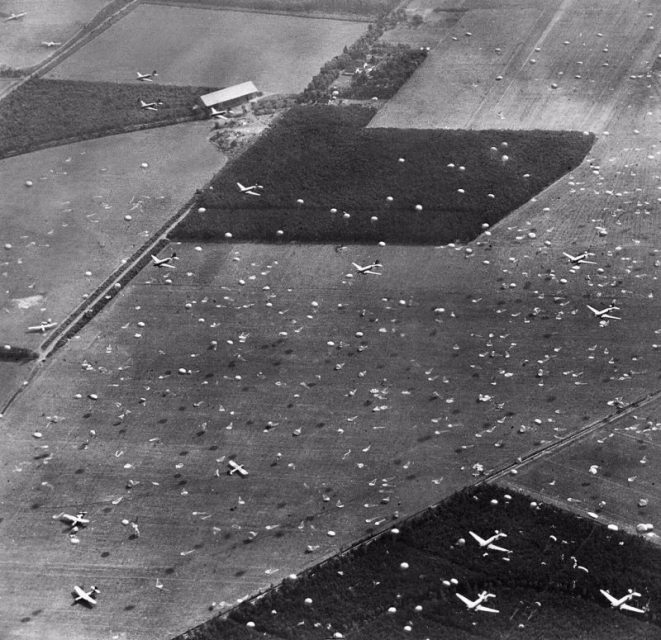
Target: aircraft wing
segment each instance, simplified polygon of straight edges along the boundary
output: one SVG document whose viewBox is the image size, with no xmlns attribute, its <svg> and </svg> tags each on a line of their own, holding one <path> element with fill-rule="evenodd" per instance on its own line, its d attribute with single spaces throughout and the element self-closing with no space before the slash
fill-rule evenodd
<svg viewBox="0 0 661 640">
<path fill-rule="evenodd" d="M 88 603 L 94 605 L 96 604 L 96 600 L 89 595 L 78 586 L 76 585 L 74 589 L 77 595 L 77 599 L 83 600 Z"/>
<path fill-rule="evenodd" d="M 490 550 L 498 551 L 506 553 L 512 553 L 512 551 L 493 544 L 489 544 L 487 548 L 492 549 Z"/>
<path fill-rule="evenodd" d="M 461 594 L 457 593 L 454 594 L 469 608 L 471 608 L 474 606 L 474 602 L 470 600 Z"/>
<path fill-rule="evenodd" d="M 588 309 L 594 313 L 594 314 L 598 316 L 600 313 L 598 310 L 593 307 L 589 305 L 586 305 Z"/>
<path fill-rule="evenodd" d="M 621 320 L 621 318 L 620 317 L 616 317 L 609 314 L 603 314 L 599 317 L 603 318 L 617 320 Z"/>
<path fill-rule="evenodd" d="M 482 546 L 486 544 L 486 540 L 485 540 L 475 533 L 469 530 L 469 534 L 477 541 L 480 546 Z"/>
<path fill-rule="evenodd" d="M 482 605 L 478 605 L 476 608 L 477 611 L 488 612 L 495 613 L 499 613 L 499 610 L 493 609 L 495 608 L 486 607 Z"/>
<path fill-rule="evenodd" d="M 600 593 L 607 599 L 608 599 L 611 604 L 615 604 L 617 601 L 609 592 L 602 589 L 600 589 Z"/>
<path fill-rule="evenodd" d="M 574 261 L 577 260 L 577 257 L 570 254 L 566 252 L 563 252 L 563 255 L 569 259 L 570 261 Z"/>
<path fill-rule="evenodd" d="M 625 603 L 624 603 L 620 605 L 619 609 L 643 614 L 647 612 L 643 609 L 637 608 L 629 605 Z"/>
<path fill-rule="evenodd" d="M 255 196 L 260 196 L 261 194 L 256 192 L 252 190 L 245 190 L 244 193 Z"/>
</svg>

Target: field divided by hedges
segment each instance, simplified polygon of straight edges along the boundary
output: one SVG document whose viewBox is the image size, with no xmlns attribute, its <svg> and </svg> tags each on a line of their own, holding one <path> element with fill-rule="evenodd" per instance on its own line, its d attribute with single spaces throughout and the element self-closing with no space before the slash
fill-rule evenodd
<svg viewBox="0 0 661 640">
<path fill-rule="evenodd" d="M 29 151 L 51 142 L 92 138 L 120 131 L 124 128 L 143 124 L 162 123 L 196 115 L 192 108 L 198 96 L 211 90 L 204 87 L 181 87 L 150 84 L 124 84 L 60 80 L 32 79 L 25 83 L 0 102 L 0 156 Z M 139 99 L 149 102 L 161 100 L 165 103 L 155 111 L 140 109 Z"/>
<path fill-rule="evenodd" d="M 192 640 L 270 637 L 299 639 L 339 637 L 360 638 L 432 637 L 443 638 L 502 638 L 518 632 L 534 638 L 659 638 L 661 603 L 661 551 L 655 545 L 547 505 L 531 506 L 531 499 L 521 494 L 508 495 L 499 488 L 488 486 L 458 493 L 440 506 L 403 525 L 397 533 L 389 533 L 306 572 L 295 580 L 287 579 L 279 588 L 254 601 L 240 605 L 224 620 L 219 617 L 185 635 Z M 637 606 L 649 605 L 649 613 L 628 615 L 611 610 L 599 591 L 603 587 L 620 596 L 632 586 L 641 594 Z M 468 536 L 469 529 L 488 537 L 495 529 L 508 533 L 499 543 L 512 551 L 506 562 L 501 552 L 484 553 Z M 499 610 L 499 614 L 469 613 L 454 594 L 459 593 L 472 597 L 485 588 L 497 596 L 487 604 Z"/>
<path fill-rule="evenodd" d="M 483 222 L 492 225 L 583 161 L 595 138 L 578 132 L 413 130 L 365 128 L 375 110 L 359 106 L 340 107 L 315 105 L 295 107 L 274 123 L 251 148 L 224 169 L 198 197 L 197 205 L 206 211 L 191 213 L 171 235 L 175 240 L 218 241 L 230 233 L 233 241 L 285 241 L 343 243 L 388 241 L 403 244 L 440 244 L 457 240 L 468 241 L 479 235 Z M 240 193 L 235 183 L 264 185 L 259 197 Z"/>
</svg>

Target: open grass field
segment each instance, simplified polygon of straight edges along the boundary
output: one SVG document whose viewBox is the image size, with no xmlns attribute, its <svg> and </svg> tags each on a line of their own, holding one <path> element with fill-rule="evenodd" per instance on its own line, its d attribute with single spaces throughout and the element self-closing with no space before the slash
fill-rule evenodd
<svg viewBox="0 0 661 640">
<path fill-rule="evenodd" d="M 278 590 L 257 601 L 241 605 L 224 620 L 216 620 L 190 635 L 195 640 L 271 637 L 278 638 L 430 638 L 506 638 L 516 634 L 529 638 L 658 638 L 659 600 L 661 593 L 661 550 L 634 538 L 611 531 L 546 505 L 532 509 L 530 497 L 484 487 L 454 495 L 442 504 L 365 546 L 302 574 L 296 581 L 288 580 Z M 633 603 L 639 607 L 651 603 L 647 615 L 627 616 L 610 608 L 598 589 L 608 588 L 612 594 L 623 594 L 633 584 L 640 595 Z M 472 597 L 484 588 L 496 596 L 487 604 L 501 615 L 468 612 L 455 594 Z M 481 550 L 468 533 L 474 531 L 488 538 L 495 530 L 507 533 L 498 543 L 510 553 Z"/>
<path fill-rule="evenodd" d="M 0 421 L 3 438 L 1 488 L 0 615 L 7 638 L 165 638 L 197 623 L 241 598 L 317 561 L 358 538 L 451 493 L 499 466 L 613 411 L 606 402 L 620 396 L 626 403 L 658 388 L 658 218 L 659 206 L 658 85 L 643 72 L 630 86 L 625 75 L 605 129 L 601 110 L 592 110 L 599 139 L 584 163 L 466 247 L 330 246 L 231 244 L 176 245 L 179 261 L 166 275 L 150 266 L 45 367 Z M 75 545 L 52 516 L 79 508 L 88 510 L 92 521 Z M 72 607 L 69 592 L 75 583 L 97 583 L 103 592 L 93 612 Z M 605 306 L 615 299 L 623 320 L 600 324 L 584 305 Z M 384 276 L 357 276 L 350 265 L 381 258 Z M 570 266 L 561 253 L 592 249 L 595 265 Z M 3 266 L 26 290 L 31 283 L 16 255 Z M 246 465 L 251 475 L 244 479 L 226 475 L 229 456 Z M 623 488 L 602 484 L 600 496 L 608 504 L 617 504 Z M 10 182 L 24 189 L 25 170 Z M 33 240 L 20 230 L 10 243 Z M 98 257 L 114 264 L 121 252 Z M 402 635 L 411 608 L 402 611 Z M 592 455 L 576 453 L 577 466 Z M 626 460 L 637 463 L 629 447 Z M 584 4 L 565 2 L 578 11 Z"/>
<path fill-rule="evenodd" d="M 654 2 L 646 0 L 633 7 L 611 0 L 543 0 L 513 5 L 509 3 L 487 6 L 481 2 L 465 4 L 461 19 L 454 24 L 439 23 L 438 41 L 426 60 L 399 93 L 376 117 L 370 126 L 474 128 L 534 128 L 603 131 L 613 115 L 618 101 L 635 90 L 636 85 L 649 82 L 645 75 L 651 68 L 658 51 L 659 16 Z M 387 37 L 398 38 L 394 31 Z"/>
<path fill-rule="evenodd" d="M 33 150 L 41 145 L 78 138 L 82 139 L 98 137 L 119 132 L 128 127 L 173 121 L 196 114 L 193 110 L 199 96 L 208 92 L 210 88 L 126 84 L 121 85 L 105 82 L 64 81 L 32 79 L 23 84 L 0 103 L 0 156 L 8 153 L 25 152 Z M 141 100 L 147 103 L 163 102 L 155 110 L 140 108 Z"/>
<path fill-rule="evenodd" d="M 15 68 L 30 67 L 41 62 L 56 50 L 42 45 L 43 41 L 65 42 L 74 35 L 101 10 L 113 0 L 50 0 L 46 2 L 39 0 L 7 0 L 0 5 L 0 11 L 8 15 L 12 13 L 27 13 L 19 20 L 0 23 L 0 65 Z"/>
<path fill-rule="evenodd" d="M 469 249 L 352 246 L 336 252 L 331 246 L 227 245 L 175 245 L 179 260 L 166 274 L 149 266 L 45 368 L 4 416 L 7 464 L 1 468 L 6 509 L 0 532 L 10 542 L 2 560 L 10 587 L 1 594 L 9 638 L 66 628 L 67 638 L 96 638 L 108 629 L 137 638 L 172 635 L 205 619 L 213 602 L 218 610 L 311 564 L 362 536 L 451 493 L 494 468 L 611 411 L 606 402 L 614 397 L 637 398 L 659 382 L 651 351 L 657 310 L 626 261 L 610 259 L 607 247 L 593 247 L 599 266 L 585 265 L 573 273 L 562 257 L 550 227 L 503 222 Z M 84 610 L 71 614 L 68 582 L 98 582 L 104 596 L 92 619 Z M 89 510 L 92 523 L 74 546 L 51 516 L 77 508 Z M 583 305 L 614 295 L 613 280 L 625 321 L 600 327 Z M 353 275 L 352 263 L 378 258 L 385 264 L 381 278 Z M 244 463 L 251 474 L 245 479 L 226 476 L 228 458 Z M 650 254 L 653 247 L 634 245 L 618 252 L 618 259 Z M 50 568 L 45 575 L 25 563 L 27 556 Z M 138 523 L 141 536 L 133 540 L 124 519 Z M 22 588 L 31 588 L 30 606 L 22 605 Z M 44 437 L 31 437 L 37 427 Z"/>
<path fill-rule="evenodd" d="M 239 159 L 229 165 L 198 198 L 199 208 L 189 215 L 171 235 L 182 240 L 233 240 L 355 243 L 384 241 L 405 244 L 439 244 L 457 240 L 468 241 L 480 234 L 483 224 L 491 225 L 581 162 L 595 138 L 581 133 L 529 132 L 408 130 L 364 128 L 375 111 L 361 107 L 297 107 L 289 111 Z M 262 185 L 259 197 L 239 191 L 237 183 Z"/>
<path fill-rule="evenodd" d="M 139 6 L 47 74 L 47 78 L 125 82 L 136 79 L 136 71 L 158 70 L 158 81 L 163 84 L 211 86 L 221 87 L 251 80 L 265 93 L 297 93 L 305 87 L 311 78 L 327 60 L 340 53 L 366 30 L 365 23 L 335 20 L 144 4 Z"/>
<path fill-rule="evenodd" d="M 656 527 L 661 526 L 661 483 L 658 476 L 659 452 L 659 429 L 661 425 L 660 403 L 656 401 L 625 417 L 620 418 L 616 422 L 596 431 L 588 437 L 552 455 L 522 467 L 516 476 L 509 476 L 504 483 L 509 487 L 529 492 L 547 502 L 551 502 L 587 517 L 588 512 L 597 513 L 601 522 L 614 524 L 635 534 L 637 525 L 650 523 Z M 653 531 L 647 535 L 656 541 L 659 534 Z"/>
<path fill-rule="evenodd" d="M 79 303 L 83 294 L 91 292 L 156 229 L 188 199 L 192 184 L 202 185 L 223 164 L 223 157 L 207 141 L 208 123 L 188 123 L 179 125 L 73 144 L 0 161 L 1 220 L 0 248 L 0 330 L 2 342 L 35 349 L 45 338 L 39 334 L 25 334 L 26 328 L 49 318 L 59 322 Z M 18 385 L 10 383 L 25 378 L 27 365 L 3 362 L 0 366 L 0 400 L 2 405 Z M 34 183 L 32 187 L 25 186 L 28 179 Z"/>
</svg>

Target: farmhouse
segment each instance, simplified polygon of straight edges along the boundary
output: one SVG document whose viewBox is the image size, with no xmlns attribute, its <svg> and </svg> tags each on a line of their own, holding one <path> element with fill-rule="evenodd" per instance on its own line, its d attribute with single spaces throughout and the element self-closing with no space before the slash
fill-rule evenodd
<svg viewBox="0 0 661 640">
<path fill-rule="evenodd" d="M 262 95 L 262 92 L 258 90 L 252 81 L 245 82 L 200 96 L 200 99 L 206 108 L 220 108 L 227 109 L 238 105 L 251 99 Z"/>
</svg>

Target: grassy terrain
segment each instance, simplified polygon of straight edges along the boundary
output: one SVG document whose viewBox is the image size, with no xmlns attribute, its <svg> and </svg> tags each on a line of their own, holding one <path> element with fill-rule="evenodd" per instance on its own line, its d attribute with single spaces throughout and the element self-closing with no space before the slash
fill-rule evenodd
<svg viewBox="0 0 661 640">
<path fill-rule="evenodd" d="M 480 232 L 482 223 L 495 223 L 580 162 L 592 144 L 593 136 L 567 132 L 426 131 L 364 128 L 375 112 L 368 108 L 314 106 L 291 109 L 244 154 L 218 175 L 209 189 L 199 194 L 198 205 L 207 211 L 191 213 L 172 234 L 179 240 L 222 240 L 228 232 L 236 240 L 274 240 L 320 242 L 362 242 L 387 241 L 430 244 L 472 239 Z M 257 182 L 264 186 L 260 198 L 240 193 L 235 182 L 251 185 Z"/>
<path fill-rule="evenodd" d="M 374 16 L 389 10 L 396 6 L 396 0 L 178 0 L 178 4 L 183 5 L 189 4 L 195 6 L 233 7 L 247 9 L 269 11 L 296 12 L 306 13 L 310 12 L 330 14 L 351 14 L 367 16 Z"/>
<path fill-rule="evenodd" d="M 12 152 L 26 152 L 47 143 L 63 140 L 94 138 L 137 125 L 172 121 L 196 113 L 191 110 L 198 96 L 211 90 L 207 88 L 161 86 L 150 84 L 128 85 L 100 82 L 67 81 L 32 79 L 13 92 L 0 103 L 0 156 Z M 139 103 L 141 99 L 148 103 L 161 100 L 165 103 L 155 111 L 141 109 Z"/>
<path fill-rule="evenodd" d="M 515 630 L 525 629 L 526 637 L 565 637 L 600 638 L 608 629 L 608 637 L 658 637 L 661 590 L 661 551 L 639 538 L 612 531 L 589 520 L 580 519 L 546 504 L 532 509 L 530 499 L 520 493 L 511 496 L 492 486 L 457 493 L 438 508 L 431 509 L 396 530 L 302 574 L 296 581 L 287 579 L 279 588 L 253 603 L 240 604 L 225 620 L 218 619 L 189 634 L 187 638 L 258 638 L 264 633 L 280 638 L 327 638 L 333 636 L 355 638 L 399 637 L 407 624 L 415 637 L 490 638 L 506 637 Z M 649 613 L 632 618 L 611 610 L 598 589 L 606 588 L 618 596 L 633 585 L 640 593 L 639 608 L 650 602 Z M 500 615 L 467 612 L 454 593 L 471 597 L 485 589 L 497 595 L 487 605 L 499 609 Z M 509 535 L 498 542 L 513 552 L 508 557 L 498 552 L 484 553 L 468 534 L 470 529 L 488 538 L 496 529 Z"/>
</svg>

